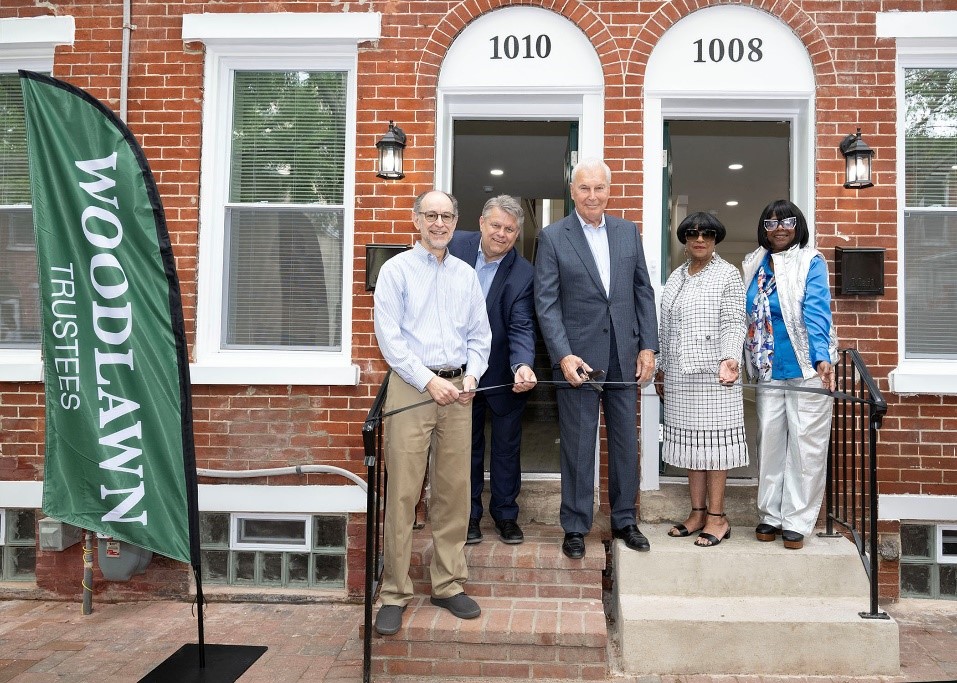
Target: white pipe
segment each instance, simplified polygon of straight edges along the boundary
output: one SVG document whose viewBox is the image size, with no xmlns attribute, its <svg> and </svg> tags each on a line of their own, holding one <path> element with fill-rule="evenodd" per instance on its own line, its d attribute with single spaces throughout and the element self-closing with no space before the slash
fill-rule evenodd
<svg viewBox="0 0 957 683">
<path fill-rule="evenodd" d="M 129 75 L 130 43 L 131 32 L 134 27 L 131 22 L 131 4 L 132 0 L 123 0 L 122 48 L 121 55 L 120 100 L 120 118 L 125 122 L 127 118 L 128 85 Z"/>
<path fill-rule="evenodd" d="M 274 476 L 290 474 L 325 473 L 342 475 L 355 483 L 366 493 L 368 484 L 352 472 L 338 467 L 326 465 L 300 465 L 293 466 L 251 470 L 217 470 L 197 468 L 197 475 L 206 477 L 223 478 L 229 479 Z"/>
</svg>

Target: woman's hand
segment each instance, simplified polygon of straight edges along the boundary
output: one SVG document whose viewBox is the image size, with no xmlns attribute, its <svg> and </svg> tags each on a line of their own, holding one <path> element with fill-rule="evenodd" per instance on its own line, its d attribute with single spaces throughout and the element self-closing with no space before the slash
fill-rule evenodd
<svg viewBox="0 0 957 683">
<path fill-rule="evenodd" d="M 831 392 L 835 391 L 836 387 L 836 378 L 832 364 L 826 361 L 822 361 L 817 364 L 816 371 L 820 378 L 824 388 Z"/>
<path fill-rule="evenodd" d="M 738 361 L 733 359 L 725 359 L 719 364 L 718 378 L 719 382 L 724 385 L 730 385 L 736 383 L 740 375 L 740 370 Z"/>
</svg>

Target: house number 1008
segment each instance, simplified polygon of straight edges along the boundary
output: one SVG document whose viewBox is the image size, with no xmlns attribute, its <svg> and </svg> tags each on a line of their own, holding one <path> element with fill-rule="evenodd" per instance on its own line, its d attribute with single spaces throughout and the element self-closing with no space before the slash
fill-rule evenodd
<svg viewBox="0 0 957 683">
<path fill-rule="evenodd" d="M 711 62 L 722 62 L 726 56 L 733 62 L 739 62 L 745 57 L 745 46 L 743 40 L 736 38 L 731 39 L 726 46 L 723 40 L 715 38 L 708 43 L 707 56 Z M 756 62 L 761 61 L 763 54 L 761 49 L 763 45 L 762 39 L 756 37 L 750 39 L 747 44 L 747 61 Z M 705 63 L 704 39 L 699 39 L 693 42 L 697 49 L 697 56 L 694 63 Z"/>
<path fill-rule="evenodd" d="M 522 58 L 527 59 L 540 58 L 544 59 L 549 57 L 551 49 L 551 40 L 547 34 L 541 34 L 534 39 L 534 45 L 532 35 L 527 35 L 521 38 L 514 35 L 509 35 L 504 37 L 496 36 L 489 39 L 492 44 L 492 54 L 491 59 L 503 59 L 503 53 L 505 58 L 510 59 Z"/>
</svg>

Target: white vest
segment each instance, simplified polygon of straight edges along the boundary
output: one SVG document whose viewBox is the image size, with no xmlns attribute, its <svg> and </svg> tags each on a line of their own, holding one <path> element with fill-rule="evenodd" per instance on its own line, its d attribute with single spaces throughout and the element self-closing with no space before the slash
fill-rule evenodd
<svg viewBox="0 0 957 683">
<path fill-rule="evenodd" d="M 803 304 L 808 273 L 812 262 L 815 257 L 824 255 L 812 248 L 795 245 L 784 251 L 771 254 L 778 295 L 784 323 L 804 378 L 808 379 L 816 375 L 816 371 L 811 364 L 808 334 L 803 317 Z M 742 267 L 746 286 L 749 287 L 768 251 L 764 247 L 760 247 L 745 257 Z M 831 321 L 829 336 L 829 354 L 833 365 L 838 359 L 838 342 L 833 323 Z"/>
</svg>

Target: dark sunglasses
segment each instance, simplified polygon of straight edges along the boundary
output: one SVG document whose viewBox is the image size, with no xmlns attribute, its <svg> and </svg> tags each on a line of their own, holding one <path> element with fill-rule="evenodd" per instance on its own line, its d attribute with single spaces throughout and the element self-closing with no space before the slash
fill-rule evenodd
<svg viewBox="0 0 957 683">
<path fill-rule="evenodd" d="M 686 239 L 695 239 L 700 236 L 707 240 L 710 239 L 716 239 L 717 235 L 717 231 L 712 229 L 700 229 L 693 228 L 685 230 L 684 234 Z"/>
</svg>

